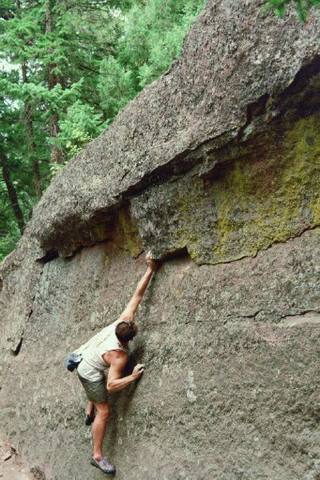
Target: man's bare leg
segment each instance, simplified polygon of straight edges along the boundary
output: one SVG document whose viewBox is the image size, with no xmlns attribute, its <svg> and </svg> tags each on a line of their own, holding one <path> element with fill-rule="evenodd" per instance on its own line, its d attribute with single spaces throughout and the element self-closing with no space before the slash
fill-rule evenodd
<svg viewBox="0 0 320 480">
<path fill-rule="evenodd" d="M 86 408 L 86 415 L 91 416 L 93 416 L 94 412 L 94 402 L 90 401 L 88 401 Z"/>
<path fill-rule="evenodd" d="M 100 461 L 103 456 L 103 442 L 106 430 L 107 422 L 109 415 L 110 411 L 109 406 L 107 402 L 102 402 L 104 403 L 99 403 L 95 404 L 96 411 L 96 415 L 94 421 L 92 425 L 93 449 L 93 458 Z"/>
</svg>

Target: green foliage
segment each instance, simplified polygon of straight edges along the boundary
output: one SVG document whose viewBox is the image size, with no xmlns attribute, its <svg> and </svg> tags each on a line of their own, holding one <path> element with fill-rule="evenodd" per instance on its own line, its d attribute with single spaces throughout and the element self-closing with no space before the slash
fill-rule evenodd
<svg viewBox="0 0 320 480">
<path fill-rule="evenodd" d="M 173 61 L 180 53 L 184 37 L 193 20 L 206 0 L 26 0 L 1 0 L 0 12 L 0 142 L 8 160 L 10 175 L 18 196 L 19 205 L 26 220 L 39 197 L 39 184 L 43 191 L 54 175 L 89 142 L 99 134 L 140 90 L 168 69 Z M 20 235 L 5 183 L 0 174 L 0 259 L 13 248 Z M 53 149 L 59 152 L 59 163 L 53 163 Z"/>
<path fill-rule="evenodd" d="M 294 3 L 296 7 L 297 13 L 301 21 L 306 21 L 308 14 L 309 10 L 313 7 L 320 6 L 320 0 L 267 0 L 266 4 L 266 8 L 274 11 L 277 16 L 282 17 L 285 13 L 287 8 L 290 4 Z"/>
<path fill-rule="evenodd" d="M 130 69 L 134 88 L 136 93 L 170 67 L 173 60 L 179 55 L 185 35 L 195 17 L 201 9 L 204 2 L 197 0 L 169 0 L 165 2 L 161 0 L 154 0 L 144 3 L 135 3 L 130 9 L 124 18 L 123 31 L 117 46 L 117 56 L 120 63 Z"/>
<path fill-rule="evenodd" d="M 15 247 L 20 237 L 20 232 L 16 222 L 11 215 L 4 216 L 1 211 L 0 220 L 1 227 L 0 234 L 0 259 L 2 259 L 12 251 Z"/>
<path fill-rule="evenodd" d="M 100 63 L 100 74 L 98 80 L 98 89 L 100 97 L 100 103 L 104 111 L 107 118 L 112 118 L 127 104 L 129 100 L 133 98 L 135 94 L 132 78 L 132 73 L 130 70 L 126 70 L 117 59 L 110 55 Z"/>
<path fill-rule="evenodd" d="M 68 108 L 59 123 L 60 129 L 58 140 L 59 147 L 61 147 L 66 154 L 67 160 L 68 160 L 80 152 L 86 144 L 101 133 L 101 131 L 107 126 L 101 122 L 101 115 L 97 114 L 92 106 L 84 104 L 79 100 Z"/>
<path fill-rule="evenodd" d="M 65 167 L 66 163 L 52 163 L 49 165 L 49 169 L 51 177 L 52 178 L 58 173 Z"/>
</svg>

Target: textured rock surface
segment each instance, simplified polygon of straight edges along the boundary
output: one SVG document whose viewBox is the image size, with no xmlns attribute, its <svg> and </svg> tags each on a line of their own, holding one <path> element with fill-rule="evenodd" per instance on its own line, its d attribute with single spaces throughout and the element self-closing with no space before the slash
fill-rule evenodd
<svg viewBox="0 0 320 480">
<path fill-rule="evenodd" d="M 23 453 L 34 475 L 41 480 L 77 480 L 102 478 L 90 465 L 90 431 L 83 426 L 84 395 L 75 375 L 63 371 L 63 356 L 120 314 L 144 269 L 142 251 L 147 248 L 167 258 L 147 294 L 139 315 L 141 333 L 134 346 L 133 358 L 148 365 L 141 383 L 112 398 L 113 412 L 106 445 L 111 458 L 118 465 L 118 480 L 186 480 L 190 479 L 249 480 L 318 480 L 320 475 L 319 344 L 320 325 L 319 280 L 320 229 L 319 60 L 319 20 L 312 16 L 304 26 L 291 14 L 284 20 L 261 16 L 259 1 L 211 1 L 187 38 L 183 56 L 161 80 L 151 85 L 118 116 L 112 127 L 69 164 L 44 195 L 18 247 L 0 266 L 1 335 L 0 340 L 0 423 L 3 434 Z"/>
<path fill-rule="evenodd" d="M 63 173 L 57 177 L 36 209 L 30 231 L 39 239 L 46 250 L 57 249 L 63 254 L 70 254 L 79 246 L 107 238 L 114 207 L 152 182 L 162 182 L 176 172 L 186 171 L 194 163 L 206 161 L 216 163 L 220 155 L 213 152 L 233 138 L 242 139 L 254 134 L 257 127 L 255 117 L 261 115 L 265 120 L 281 114 L 285 102 L 280 94 L 291 84 L 302 67 L 314 61 L 316 54 L 320 54 L 319 37 L 319 20 L 312 18 L 304 26 L 296 17 L 295 13 L 282 21 L 270 15 L 264 19 L 261 14 L 262 1 L 253 0 L 245 1 L 210 1 L 187 39 L 182 57 L 161 80 L 148 87 L 119 115 L 107 132 L 93 142 L 80 155 L 70 162 Z M 263 108 L 253 106 L 262 99 Z"/>
<path fill-rule="evenodd" d="M 32 473 L 29 468 L 22 462 L 20 457 L 18 453 L 14 447 L 10 443 L 0 440 L 0 478 L 3 480 L 44 480 L 38 475 L 34 468 Z"/>
<path fill-rule="evenodd" d="M 253 258 L 215 266 L 198 266 L 188 259 L 172 260 L 164 265 L 153 283 L 139 314 L 141 334 L 135 346 L 136 358 L 145 362 L 148 367 L 139 386 L 113 398 L 113 417 L 107 441 L 109 454 L 118 466 L 119 479 L 211 478 L 228 479 L 315 479 L 319 456 L 319 324 L 305 321 L 307 312 L 320 312 L 319 283 L 320 228 L 273 248 Z M 101 477 L 89 466 L 90 434 L 82 423 L 85 398 L 76 376 L 63 371 L 62 362 L 64 354 L 119 314 L 144 267 L 141 259 L 134 261 L 111 245 L 103 244 L 83 250 L 71 260 L 55 259 L 45 265 L 35 298 L 33 314 L 27 327 L 21 351 L 14 361 L 9 357 L 1 363 L 6 372 L 5 381 L 2 385 L 1 424 L 11 435 L 12 441 L 27 457 L 31 465 L 40 464 L 49 479 L 63 480 Z M 294 326 L 284 323 L 294 317 L 296 321 Z"/>
</svg>

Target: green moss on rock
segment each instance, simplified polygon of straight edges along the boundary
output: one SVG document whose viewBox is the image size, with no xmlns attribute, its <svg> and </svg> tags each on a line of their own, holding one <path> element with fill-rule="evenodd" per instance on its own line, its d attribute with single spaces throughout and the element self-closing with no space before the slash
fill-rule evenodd
<svg viewBox="0 0 320 480">
<path fill-rule="evenodd" d="M 213 198 L 217 208 L 218 216 L 217 229 L 219 233 L 219 240 L 213 247 L 214 261 L 224 261 L 254 254 L 276 242 L 284 241 L 319 223 L 320 142 L 320 123 L 317 116 L 298 120 L 288 132 L 270 131 L 269 148 L 266 152 L 250 148 L 249 156 L 235 161 L 230 171 L 212 187 Z"/>
<path fill-rule="evenodd" d="M 155 187 L 135 201 L 134 211 L 144 243 L 160 255 L 186 246 L 192 258 L 199 263 L 219 263 L 254 255 L 259 251 L 267 248 L 274 243 L 284 241 L 320 224 L 320 205 L 319 194 L 320 172 L 320 120 L 318 114 L 307 118 L 301 118 L 291 124 L 287 121 L 274 123 L 270 129 L 239 148 L 235 146 L 234 151 L 230 150 L 230 159 L 218 166 L 211 179 L 205 181 L 194 173 L 173 183 Z"/>
<path fill-rule="evenodd" d="M 132 220 L 129 209 L 128 207 L 122 207 L 119 211 L 115 226 L 112 232 L 111 239 L 116 248 L 122 249 L 128 252 L 133 257 L 137 257 L 143 250 L 142 243 L 136 226 Z"/>
</svg>

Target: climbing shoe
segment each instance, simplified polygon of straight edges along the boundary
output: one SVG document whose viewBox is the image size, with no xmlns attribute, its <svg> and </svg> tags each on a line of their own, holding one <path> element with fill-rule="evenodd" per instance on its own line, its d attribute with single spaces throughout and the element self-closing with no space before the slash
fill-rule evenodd
<svg viewBox="0 0 320 480">
<path fill-rule="evenodd" d="M 96 460 L 93 458 L 92 457 L 90 464 L 98 468 L 103 472 L 106 474 L 109 474 L 114 475 L 116 472 L 116 468 L 111 464 L 110 464 L 106 458 L 107 457 L 104 457 L 100 460 Z"/>
<path fill-rule="evenodd" d="M 95 414 L 94 413 L 92 414 L 87 414 L 85 418 L 85 425 L 90 426 L 93 422 L 95 418 Z"/>
</svg>

